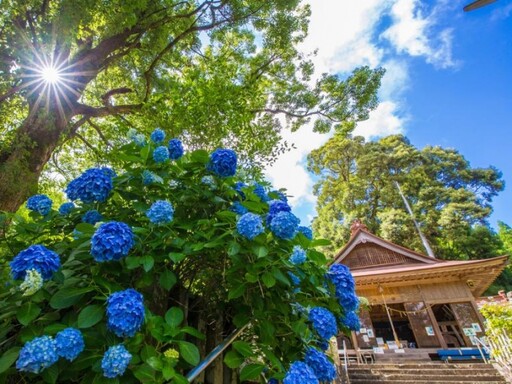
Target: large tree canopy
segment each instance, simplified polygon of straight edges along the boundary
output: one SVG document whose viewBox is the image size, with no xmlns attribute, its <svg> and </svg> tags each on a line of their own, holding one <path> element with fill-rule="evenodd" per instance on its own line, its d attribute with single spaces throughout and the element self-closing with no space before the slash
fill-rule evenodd
<svg viewBox="0 0 512 384">
<path fill-rule="evenodd" d="M 342 246 L 350 235 L 349 227 L 353 219 L 361 218 L 372 232 L 398 244 L 423 252 L 423 246 L 398 190 L 397 182 L 412 207 L 415 218 L 419 222 L 437 257 L 450 259 L 461 258 L 479 258 L 494 255 L 501 246 L 499 240 L 488 226 L 487 220 L 492 211 L 491 203 L 494 196 L 504 188 L 501 172 L 494 168 L 472 168 L 467 160 L 454 149 L 428 146 L 420 150 L 416 148 L 402 135 L 389 136 L 376 141 L 367 142 L 361 137 L 348 137 L 337 134 L 322 147 L 312 152 L 308 159 L 309 170 L 321 177 L 315 187 L 315 193 L 318 197 L 318 216 L 314 222 L 314 228 L 320 236 L 334 240 L 331 252 Z"/>
<path fill-rule="evenodd" d="M 316 131 L 347 130 L 356 121 L 365 119 L 377 103 L 376 93 L 383 71 L 360 68 L 347 79 L 325 74 L 316 83 L 312 80 L 313 66 L 295 47 L 307 34 L 308 7 L 301 5 L 299 0 L 209 0 L 199 1 L 156 0 L 148 1 L 88 0 L 30 1 L 8 0 L 0 4 L 0 167 L 0 210 L 15 211 L 27 196 L 35 192 L 41 174 L 50 159 L 55 170 L 68 171 L 70 158 L 75 167 L 78 160 L 100 162 L 104 151 L 130 127 L 148 131 L 157 125 L 180 137 L 192 148 L 210 149 L 227 144 L 236 147 L 242 158 L 257 165 L 275 158 L 287 146 L 281 140 L 282 123 L 295 130 L 313 117 Z M 76 138 L 84 144 L 70 145 Z"/>
</svg>

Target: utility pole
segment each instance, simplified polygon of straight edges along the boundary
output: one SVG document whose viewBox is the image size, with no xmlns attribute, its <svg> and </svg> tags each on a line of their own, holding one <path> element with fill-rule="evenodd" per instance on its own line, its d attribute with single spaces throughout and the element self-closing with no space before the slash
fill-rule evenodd
<svg viewBox="0 0 512 384">
<path fill-rule="evenodd" d="M 428 241 L 427 239 L 422 232 L 419 224 L 415 218 L 415 217 L 411 208 L 405 196 L 402 191 L 398 181 L 394 181 L 395 184 L 402 199 L 403 200 L 407 210 L 410 215 L 413 222 L 417 230 L 423 244 L 424 248 L 425 248 L 428 255 L 429 256 L 433 258 L 436 258 L 434 253 L 430 246 Z"/>
</svg>

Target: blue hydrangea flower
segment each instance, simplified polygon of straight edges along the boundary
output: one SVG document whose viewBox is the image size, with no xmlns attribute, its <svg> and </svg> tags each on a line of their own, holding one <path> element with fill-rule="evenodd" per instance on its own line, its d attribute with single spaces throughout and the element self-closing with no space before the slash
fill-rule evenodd
<svg viewBox="0 0 512 384">
<path fill-rule="evenodd" d="M 168 149 L 170 157 L 172 160 L 176 160 L 182 157 L 184 153 L 184 151 L 182 143 L 179 139 L 173 138 L 175 139 L 171 139 L 168 143 Z"/>
<path fill-rule="evenodd" d="M 328 340 L 337 334 L 337 327 L 336 320 L 333 314 L 328 310 L 322 307 L 315 307 L 311 309 L 309 315 L 309 319 L 312 323 L 313 327 L 319 336 L 324 339 Z"/>
<path fill-rule="evenodd" d="M 303 264 L 306 260 L 307 258 L 305 250 L 299 246 L 294 246 L 292 254 L 289 259 L 289 260 L 292 264 L 297 265 Z"/>
<path fill-rule="evenodd" d="M 108 378 L 113 378 L 123 375 L 131 360 L 132 356 L 126 349 L 123 344 L 110 347 L 105 353 L 102 359 L 101 366 L 103 371 L 103 375 Z"/>
<path fill-rule="evenodd" d="M 56 350 L 56 345 L 55 340 L 49 336 L 42 336 L 33 339 L 25 344 L 21 350 L 18 358 L 16 362 L 16 368 L 20 371 L 24 372 L 39 373 L 43 370 L 49 367 L 58 361 L 58 356 Z"/>
<path fill-rule="evenodd" d="M 142 174 L 142 178 L 143 182 L 144 185 L 148 185 L 156 183 L 163 183 L 163 179 L 161 177 L 154 173 L 150 171 L 146 170 L 144 170 Z"/>
<path fill-rule="evenodd" d="M 272 220 L 278 212 L 289 212 L 291 211 L 291 207 L 285 202 L 280 200 L 273 200 L 268 203 L 269 205 L 269 210 L 266 219 L 267 225 L 269 226 Z"/>
<path fill-rule="evenodd" d="M 74 203 L 70 202 L 68 202 L 61 204 L 61 206 L 59 208 L 59 213 L 64 216 L 69 214 L 75 207 Z"/>
<path fill-rule="evenodd" d="M 165 132 L 159 128 L 157 128 L 151 133 L 150 137 L 153 142 L 157 144 L 162 143 L 165 138 Z"/>
<path fill-rule="evenodd" d="M 143 324 L 144 320 L 145 312 L 143 300 L 143 296 L 135 290 L 130 288 L 123 291 L 116 292 L 110 295 L 107 300 L 107 307 L 106 311 L 107 317 L 107 325 L 108 329 L 120 337 L 133 337 Z"/>
<path fill-rule="evenodd" d="M 329 343 L 325 340 L 322 339 L 317 342 L 318 347 L 323 351 L 327 351 L 329 348 Z"/>
<path fill-rule="evenodd" d="M 270 378 L 267 382 L 267 384 L 279 384 L 278 380 L 274 378 Z"/>
<path fill-rule="evenodd" d="M 91 253 L 95 260 L 99 262 L 118 260 L 127 255 L 134 244 L 134 236 L 130 227 L 124 223 L 115 221 L 101 224 L 94 234 L 91 239 Z"/>
<path fill-rule="evenodd" d="M 347 291 L 343 292 L 337 292 L 337 295 L 338 301 L 345 311 L 354 311 L 358 309 L 359 305 L 359 300 L 354 291 Z"/>
<path fill-rule="evenodd" d="M 48 214 L 51 210 L 52 205 L 52 201 L 47 195 L 41 194 L 37 194 L 39 195 L 34 195 L 29 198 L 26 203 L 26 207 L 30 210 L 38 213 L 44 216 Z"/>
<path fill-rule="evenodd" d="M 313 234 L 312 230 L 308 227 L 304 226 L 299 226 L 298 229 L 298 231 L 304 235 L 307 239 L 312 240 L 313 238 Z"/>
<path fill-rule="evenodd" d="M 61 266 L 60 259 L 57 253 L 54 252 L 41 245 L 33 245 L 18 253 L 10 263 L 11 275 L 14 280 L 21 280 L 25 278 L 27 270 L 35 270 L 40 273 L 44 280 L 49 280 L 52 276 Z"/>
<path fill-rule="evenodd" d="M 292 284 L 296 286 L 300 285 L 300 278 L 293 273 L 291 272 L 289 272 L 287 273 L 289 277 L 292 282 Z"/>
<path fill-rule="evenodd" d="M 325 354 L 315 349 L 310 347 L 306 352 L 305 358 L 305 362 L 313 371 L 316 376 L 320 382 L 332 382 L 336 377 L 336 370 L 334 364 L 329 360 Z"/>
<path fill-rule="evenodd" d="M 161 163 L 166 161 L 169 160 L 169 152 L 166 146 L 158 146 L 153 152 L 153 160 L 157 163 Z"/>
<path fill-rule="evenodd" d="M 262 202 L 266 202 L 269 201 L 269 198 L 266 192 L 264 187 L 260 184 L 258 183 L 254 183 L 253 186 L 253 192 L 255 195 L 259 197 Z"/>
<path fill-rule="evenodd" d="M 146 145 L 146 139 L 144 135 L 140 133 L 139 133 L 134 129 L 133 128 L 128 131 L 128 138 L 136 144 L 137 146 L 142 147 Z"/>
<path fill-rule="evenodd" d="M 358 316 L 354 311 L 350 311 L 344 314 L 346 315 L 341 319 L 341 323 L 347 327 L 349 329 L 353 331 L 357 331 L 361 328 L 360 323 L 360 321 Z"/>
<path fill-rule="evenodd" d="M 300 222 L 298 218 L 290 212 L 283 211 L 276 214 L 272 219 L 269 226 L 273 234 L 278 237 L 282 239 L 292 239 L 296 235 L 299 222 Z"/>
<path fill-rule="evenodd" d="M 82 217 L 82 222 L 91 224 L 93 225 L 103 220 L 103 218 L 101 214 L 96 210 L 88 210 Z"/>
<path fill-rule="evenodd" d="M 247 198 L 242 190 L 242 188 L 244 188 L 248 186 L 244 183 L 240 181 L 238 182 L 236 182 L 234 186 L 234 190 L 239 194 L 243 201 L 244 200 Z"/>
<path fill-rule="evenodd" d="M 73 361 L 84 349 L 85 345 L 82 333 L 77 329 L 69 327 L 65 329 L 57 334 L 55 338 L 56 348 L 58 356 L 65 358 L 69 361 Z"/>
<path fill-rule="evenodd" d="M 153 224 L 161 225 L 165 224 L 170 223 L 173 219 L 174 210 L 172 204 L 167 201 L 159 200 L 152 204 L 148 211 L 147 209 L 146 215 Z"/>
<path fill-rule="evenodd" d="M 236 225 L 238 233 L 248 239 L 251 240 L 260 234 L 264 232 L 264 228 L 262 222 L 261 217 L 255 214 L 251 213 L 246 213 L 239 218 Z"/>
<path fill-rule="evenodd" d="M 113 177 L 115 177 L 115 173 L 109 168 L 92 168 L 87 170 L 80 176 L 69 183 L 65 191 L 69 200 L 75 200 L 80 199 L 85 203 L 100 202 L 104 202 L 108 197 L 113 188 Z"/>
<path fill-rule="evenodd" d="M 308 365 L 301 361 L 297 361 L 292 363 L 283 381 L 283 384 L 319 384 L 318 380 L 313 371 Z"/>
<path fill-rule="evenodd" d="M 236 153 L 232 150 L 228 149 L 216 149 L 210 156 L 209 162 L 206 168 L 211 171 L 217 175 L 221 177 L 227 177 L 235 175 L 237 166 L 237 157 Z"/>
<path fill-rule="evenodd" d="M 286 195 L 286 194 L 279 190 L 274 190 L 270 192 L 270 195 L 276 196 L 278 200 L 285 202 L 289 201 Z"/>
<path fill-rule="evenodd" d="M 245 207 L 239 202 L 234 202 L 230 208 L 230 210 L 234 212 L 239 215 L 243 215 L 248 212 L 248 209 Z"/>
<path fill-rule="evenodd" d="M 355 287 L 355 283 L 353 278 L 350 272 L 349 268 L 342 264 L 332 264 L 327 274 L 327 278 L 332 282 L 336 289 L 336 295 L 339 296 L 343 292 L 350 291 L 354 291 Z"/>
</svg>

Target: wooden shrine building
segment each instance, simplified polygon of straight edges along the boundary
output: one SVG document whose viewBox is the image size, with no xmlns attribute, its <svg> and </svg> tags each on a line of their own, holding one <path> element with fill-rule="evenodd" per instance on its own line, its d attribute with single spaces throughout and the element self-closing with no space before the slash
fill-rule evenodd
<svg viewBox="0 0 512 384">
<path fill-rule="evenodd" d="M 507 256 L 480 260 L 460 261 L 446 261 L 433 258 L 389 242 L 370 233 L 364 225 L 356 221 L 352 227 L 352 234 L 350 240 L 335 256 L 333 263 L 342 263 L 350 268 L 355 280 L 357 294 L 369 300 L 370 309 L 360 311 L 361 329 L 357 332 L 353 332 L 351 343 L 353 348 L 360 349 L 381 348 L 385 349 L 402 348 L 449 348 L 470 347 L 475 344 L 474 336 L 483 336 L 484 324 L 475 302 L 475 298 L 480 296 L 503 270 L 507 263 Z"/>
</svg>

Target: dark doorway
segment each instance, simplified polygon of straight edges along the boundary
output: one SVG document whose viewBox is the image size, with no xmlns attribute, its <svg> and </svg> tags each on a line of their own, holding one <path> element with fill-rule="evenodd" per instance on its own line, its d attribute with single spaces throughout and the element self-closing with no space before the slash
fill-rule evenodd
<svg viewBox="0 0 512 384">
<path fill-rule="evenodd" d="M 441 331 L 441 333 L 446 343 L 448 348 L 455 348 L 464 347 L 465 345 L 464 339 L 462 335 L 461 329 L 451 308 L 449 304 L 440 304 L 432 306 L 432 310 Z"/>
<path fill-rule="evenodd" d="M 383 305 L 372 306 L 370 314 L 374 329 L 376 338 L 382 338 L 385 343 L 388 341 L 395 341 L 395 340 L 389 318 L 390 316 L 393 323 L 394 328 L 400 343 L 404 347 L 416 347 L 416 340 L 403 304 L 388 304 L 389 313 L 389 317 L 386 311 L 386 307 Z"/>
</svg>

